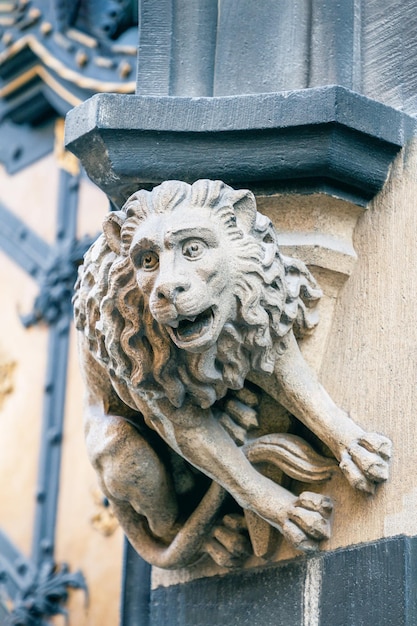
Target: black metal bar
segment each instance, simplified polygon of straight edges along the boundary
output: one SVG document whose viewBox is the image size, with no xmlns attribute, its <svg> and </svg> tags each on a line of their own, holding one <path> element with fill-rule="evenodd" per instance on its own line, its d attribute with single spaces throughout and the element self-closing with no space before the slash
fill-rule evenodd
<svg viewBox="0 0 417 626">
<path fill-rule="evenodd" d="M 48 349 L 48 362 L 44 398 L 43 419 L 36 499 L 34 530 L 32 545 L 32 560 L 38 567 L 44 560 L 53 560 L 60 473 L 63 423 L 64 419 L 69 341 L 70 315 L 64 313 L 57 322 L 51 325 Z M 59 193 L 57 221 L 57 242 L 64 243 L 75 239 L 79 177 L 73 177 L 65 171 L 61 171 Z"/>
<path fill-rule="evenodd" d="M 23 269 L 33 277 L 38 278 L 50 254 L 51 249 L 49 245 L 45 242 L 21 220 L 8 209 L 4 205 L 0 204 L 0 221 L 1 225 L 0 234 L 0 246 L 6 253 L 10 257 Z"/>
<path fill-rule="evenodd" d="M 58 196 L 57 229 L 56 235 L 58 240 L 64 240 L 74 241 L 76 238 L 78 195 L 79 183 L 79 175 L 72 175 L 65 170 L 60 170 L 60 178 Z"/>
<path fill-rule="evenodd" d="M 44 400 L 43 419 L 36 499 L 35 522 L 32 546 L 32 559 L 38 566 L 43 560 L 52 559 L 54 550 L 56 515 L 58 496 L 60 471 L 62 431 L 64 414 L 66 385 L 69 332 L 69 319 L 62 318 L 50 328 L 48 352 L 48 361 Z"/>
</svg>

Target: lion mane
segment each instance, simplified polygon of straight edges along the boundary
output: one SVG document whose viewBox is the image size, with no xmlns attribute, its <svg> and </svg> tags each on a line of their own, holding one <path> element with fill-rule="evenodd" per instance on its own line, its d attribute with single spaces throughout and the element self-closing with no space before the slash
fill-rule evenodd
<svg viewBox="0 0 417 626">
<path fill-rule="evenodd" d="M 137 408 L 135 397 L 156 389 L 175 406 L 180 408 L 186 396 L 205 409 L 225 395 L 228 389 L 241 389 L 249 370 L 271 373 L 284 345 L 281 340 L 292 328 L 298 337 L 313 330 L 318 321 L 315 308 L 321 292 L 307 267 L 300 261 L 281 255 L 278 249 L 277 234 L 270 220 L 256 211 L 255 199 L 250 192 L 233 189 L 220 181 L 200 180 L 191 185 L 177 181 L 167 181 L 150 191 L 140 190 L 128 199 L 121 211 L 111 214 L 104 226 L 104 232 L 87 252 L 75 287 L 74 308 L 77 329 L 83 332 L 93 357 L 105 367 L 118 394 L 130 407 Z M 237 269 L 234 290 L 237 306 L 237 318 L 226 323 L 215 345 L 201 354 L 188 353 L 178 348 L 171 340 L 166 329 L 152 317 L 146 296 L 139 290 L 129 252 L 132 239 L 138 226 L 151 215 L 172 213 L 185 204 L 191 212 L 207 207 L 216 218 L 221 220 L 237 262 Z M 113 226 L 116 221 L 120 228 L 120 249 L 113 250 L 106 237 L 106 223 Z M 242 204 L 250 218 L 240 219 Z"/>
</svg>

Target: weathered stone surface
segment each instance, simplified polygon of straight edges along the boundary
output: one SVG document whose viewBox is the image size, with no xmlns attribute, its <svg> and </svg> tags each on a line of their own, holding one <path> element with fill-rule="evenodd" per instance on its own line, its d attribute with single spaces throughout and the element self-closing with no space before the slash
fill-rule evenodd
<svg viewBox="0 0 417 626">
<path fill-rule="evenodd" d="M 220 179 L 236 187 L 249 187 L 256 193 L 294 190 L 304 192 L 321 191 L 365 205 L 381 188 L 386 179 L 391 162 L 412 131 L 414 121 L 400 112 L 337 85 L 299 91 L 206 98 L 180 98 L 107 94 L 98 94 L 68 113 L 66 125 L 66 147 L 79 157 L 90 178 L 120 207 L 137 188 L 149 188 L 165 180 L 177 178 L 192 183 L 201 178 Z"/>
<path fill-rule="evenodd" d="M 416 555 L 417 551 L 416 540 L 401 536 L 323 554 L 310 559 L 299 559 L 273 567 L 247 572 L 230 573 L 226 576 L 194 581 L 188 583 L 157 588 L 151 593 L 150 626 L 220 626 L 225 623 L 229 626 L 326 626 L 368 626 L 373 623 L 382 626 L 414 626 L 417 619 Z"/>
<path fill-rule="evenodd" d="M 234 528 L 219 514 L 231 506 L 228 492 L 241 507 L 251 511 L 280 531 L 291 544 L 304 551 L 314 551 L 320 541 L 330 536 L 332 501 L 320 493 L 300 492 L 298 497 L 281 485 L 282 473 L 303 483 L 321 483 L 336 471 L 335 460 L 322 458 L 301 438 L 284 432 L 264 404 L 267 395 L 261 388 L 274 386 L 272 396 L 305 424 L 331 451 L 351 485 L 362 492 L 373 493 L 377 484 L 387 480 L 391 441 L 381 435 L 363 432 L 327 395 L 301 355 L 294 337 L 312 332 L 317 322 L 313 309 L 322 294 L 304 263 L 280 255 L 275 231 L 270 221 L 256 211 L 255 199 L 249 191 L 236 191 L 219 181 L 200 180 L 192 186 L 172 180 L 151 191 L 136 192 L 121 211 L 110 214 L 104 225 L 104 232 L 87 254 L 75 298 L 75 312 L 87 391 L 86 426 L 87 447 L 103 488 L 135 549 L 153 564 L 168 568 L 189 565 L 207 552 L 221 566 L 231 567 L 246 557 L 245 527 Z M 243 431 L 235 440 L 231 420 Z M 271 409 L 279 414 L 277 403 Z"/>
</svg>

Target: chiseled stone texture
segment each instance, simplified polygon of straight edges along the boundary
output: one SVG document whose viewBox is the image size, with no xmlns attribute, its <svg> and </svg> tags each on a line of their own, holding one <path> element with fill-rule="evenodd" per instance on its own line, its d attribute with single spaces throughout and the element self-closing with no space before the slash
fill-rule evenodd
<svg viewBox="0 0 417 626">
<path fill-rule="evenodd" d="M 368 507 L 367 499 L 349 489 L 341 489 L 337 479 L 329 486 L 329 492 L 335 500 L 336 513 L 333 538 L 323 547 L 330 549 L 399 534 L 417 535 L 417 515 L 415 494 L 417 486 L 415 442 L 417 438 L 417 422 L 415 418 L 415 382 L 417 378 L 417 361 L 415 353 L 417 338 L 417 302 L 415 296 L 417 287 L 416 250 L 417 214 L 415 209 L 417 152 L 414 140 L 395 162 L 389 179 L 383 191 L 377 196 L 359 222 L 355 232 L 354 242 L 358 260 L 351 277 L 346 282 L 337 302 L 334 319 L 320 373 L 321 378 L 331 394 L 364 427 L 382 432 L 392 439 L 394 448 L 391 479 L 377 494 L 372 508 Z"/>
<path fill-rule="evenodd" d="M 263 626 L 368 626 L 373 623 L 382 626 L 415 626 L 417 618 L 417 539 L 401 536 L 332 552 L 325 552 L 311 559 L 301 558 L 263 569 L 232 573 L 225 577 L 217 576 L 154 590 L 151 597 L 150 626 Z"/>
<path fill-rule="evenodd" d="M 402 534 L 409 536 L 417 535 L 416 495 L 417 483 L 414 442 L 417 438 L 417 424 L 414 418 L 414 391 L 417 374 L 415 347 L 417 339 L 415 294 L 417 286 L 415 267 L 417 216 L 415 211 L 417 150 L 414 141 L 398 156 L 383 190 L 359 217 L 352 241 L 358 258 L 349 270 L 350 276 L 336 276 L 324 268 L 310 267 L 315 275 L 319 272 L 324 295 L 320 304 L 321 321 L 316 333 L 325 319 L 326 331 L 321 335 L 318 350 L 310 349 L 309 342 L 314 341 L 314 334 L 302 347 L 304 355 L 318 373 L 320 379 L 338 404 L 346 410 L 362 427 L 386 434 L 394 441 L 392 474 L 388 482 L 378 489 L 370 507 L 369 498 L 345 485 L 341 477 L 335 475 L 325 487 L 335 504 L 335 520 L 331 539 L 321 543 L 321 550 L 326 551 Z M 283 213 L 273 208 L 273 198 L 261 199 L 259 203 L 264 213 L 274 217 L 279 229 L 290 233 L 305 226 L 309 232 L 321 232 L 329 229 L 325 213 L 319 211 L 320 219 L 314 222 L 311 211 L 308 220 L 303 204 L 315 209 L 310 196 L 305 199 L 289 196 Z M 165 572 L 153 567 L 153 587 L 168 585 L 217 574 L 213 568 L 201 563 L 188 570 Z M 280 561 L 298 556 L 284 541 L 275 557 Z M 339 230 L 338 236 L 348 241 L 353 229 L 350 217 L 343 217 L 345 229 Z M 326 198 L 324 202 L 331 221 L 338 200 Z M 291 212 L 287 207 L 295 208 L 296 224 L 292 223 Z M 348 207 L 342 203 L 344 216 L 349 216 Z"/>
</svg>

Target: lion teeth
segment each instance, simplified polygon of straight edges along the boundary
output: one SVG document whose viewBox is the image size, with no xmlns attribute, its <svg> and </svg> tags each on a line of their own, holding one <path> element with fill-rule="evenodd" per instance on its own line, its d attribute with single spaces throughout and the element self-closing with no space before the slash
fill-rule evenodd
<svg viewBox="0 0 417 626">
<path fill-rule="evenodd" d="M 214 315 L 211 307 L 196 315 L 179 315 L 177 319 L 170 322 L 168 324 L 173 330 L 173 334 L 170 336 L 183 343 L 191 344 L 195 341 L 198 340 L 203 336 L 209 334 L 214 322 Z"/>
</svg>

